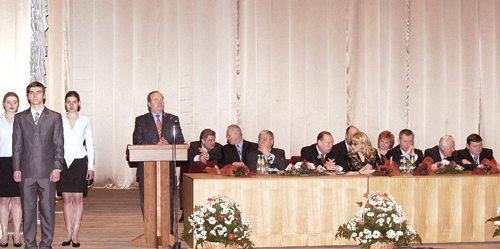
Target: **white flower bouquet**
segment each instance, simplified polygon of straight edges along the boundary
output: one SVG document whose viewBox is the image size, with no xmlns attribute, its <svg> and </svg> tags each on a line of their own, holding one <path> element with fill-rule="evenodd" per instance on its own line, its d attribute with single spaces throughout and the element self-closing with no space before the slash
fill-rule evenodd
<svg viewBox="0 0 500 249">
<path fill-rule="evenodd" d="M 498 207 L 497 210 L 497 216 L 495 217 L 493 217 L 487 220 L 486 222 L 492 222 L 495 224 L 493 225 L 498 227 L 499 228 L 495 229 L 494 233 L 492 237 L 499 236 L 500 236 L 500 207 Z"/>
</svg>

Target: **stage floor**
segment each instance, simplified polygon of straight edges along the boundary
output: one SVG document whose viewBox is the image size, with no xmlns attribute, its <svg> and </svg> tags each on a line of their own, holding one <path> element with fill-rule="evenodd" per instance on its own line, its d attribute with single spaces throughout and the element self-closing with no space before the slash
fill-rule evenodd
<svg viewBox="0 0 500 249">
<path fill-rule="evenodd" d="M 143 230 L 142 216 L 139 201 L 139 191 L 136 189 L 126 190 L 104 189 L 90 189 L 87 196 L 84 199 L 84 213 L 79 236 L 80 238 L 81 248 L 98 249 L 113 249 L 117 248 L 126 249 L 132 249 L 139 247 L 131 247 L 131 240 L 139 235 L 143 234 Z M 500 248 L 500 243 L 465 243 L 443 244 L 434 244 L 414 245 L 405 248 L 426 248 L 463 249 L 467 248 L 482 249 Z M 56 224 L 53 244 L 53 248 L 63 248 L 67 249 L 72 247 L 62 247 L 61 244 L 65 237 L 65 231 L 64 218 L 62 212 L 62 202 L 60 199 L 56 204 Z M 331 246 L 329 247 L 307 247 L 308 249 L 321 248 L 331 248 L 358 249 L 360 246 Z M 181 234 L 183 227 L 183 223 L 179 223 L 179 234 Z M 9 248 L 13 248 L 11 235 L 9 238 Z M 182 248 L 188 248 L 186 243 L 182 242 Z M 9 225 L 9 231 L 12 232 L 12 222 Z M 40 230 L 38 230 L 37 236 L 40 241 Z"/>
</svg>

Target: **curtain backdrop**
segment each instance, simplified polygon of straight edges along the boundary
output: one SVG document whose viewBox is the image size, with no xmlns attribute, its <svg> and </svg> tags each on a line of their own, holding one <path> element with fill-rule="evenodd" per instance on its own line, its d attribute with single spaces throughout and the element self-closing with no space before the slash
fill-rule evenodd
<svg viewBox="0 0 500 249">
<path fill-rule="evenodd" d="M 130 168 L 125 159 L 125 145 L 131 144 L 135 117 L 147 112 L 146 97 L 151 90 L 160 90 L 166 98 L 165 111 L 179 115 L 186 141 L 197 140 L 201 129 L 211 128 L 217 132 L 217 141 L 225 145 L 226 126 L 235 122 L 242 127 L 244 138 L 256 142 L 259 130 L 270 129 L 275 133 L 275 146 L 286 150 L 287 157 L 299 155 L 301 147 L 315 142 L 317 134 L 323 130 L 331 131 L 336 142 L 343 140 L 345 128 L 353 124 L 369 135 L 375 145 L 379 131 L 388 129 L 396 135 L 403 128 L 412 129 L 416 135 L 416 147 L 423 149 L 435 146 L 442 135 L 450 134 L 455 137 L 457 150 L 465 147 L 465 137 L 471 133 L 478 133 L 484 137 L 484 146 L 500 152 L 500 137 L 495 131 L 499 113 L 500 9 L 500 2 L 492 0 L 468 0 L 456 1 L 430 0 L 302 1 L 298 0 L 250 1 L 111 0 L 59 1 L 49 0 L 48 61 L 47 69 L 50 98 L 61 99 L 48 107 L 63 111 L 62 99 L 66 90 L 77 90 L 82 96 L 82 113 L 92 118 L 96 148 L 96 186 L 126 188 L 135 184 L 135 169 Z M 16 91 L 22 96 L 29 74 L 29 62 L 14 66 L 15 58 L 29 58 L 29 36 L 26 42 L 27 50 L 13 51 L 20 46 L 13 37 L 26 32 L 19 18 L 24 15 L 29 19 L 29 5 L 11 1 L 0 1 L 10 15 L 2 15 L 1 49 L 9 55 L 0 57 L 1 71 L 13 78 L 26 77 L 16 81 Z M 2 90 L 11 84 L 3 82 Z"/>
</svg>

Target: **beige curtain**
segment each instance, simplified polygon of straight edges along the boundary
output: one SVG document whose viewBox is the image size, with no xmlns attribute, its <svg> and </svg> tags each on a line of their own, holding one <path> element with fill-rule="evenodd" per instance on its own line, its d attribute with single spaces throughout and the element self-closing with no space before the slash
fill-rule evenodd
<svg viewBox="0 0 500 249">
<path fill-rule="evenodd" d="M 388 129 L 397 134 L 401 128 L 411 128 L 416 134 L 416 146 L 423 149 L 434 146 L 442 134 L 452 134 L 457 142 L 457 148 L 465 147 L 465 136 L 478 131 L 484 138 L 484 145 L 495 150 L 500 147 L 500 140 L 495 130 L 499 107 L 498 64 L 499 58 L 500 2 L 492 0 L 445 1 L 431 0 L 302 1 L 298 0 L 252 1 L 109 0 L 61 1 L 50 0 L 48 5 L 49 15 L 47 77 L 51 98 L 61 100 L 50 105 L 62 112 L 62 99 L 66 90 L 77 90 L 82 96 L 82 113 L 92 118 L 96 148 L 96 186 L 126 188 L 135 184 L 135 169 L 130 169 L 125 159 L 125 146 L 131 143 L 135 117 L 146 112 L 146 94 L 153 90 L 160 90 L 166 97 L 165 111 L 179 115 L 186 141 L 197 140 L 200 130 L 210 127 L 218 133 L 217 140 L 225 145 L 225 127 L 233 122 L 241 125 L 245 139 L 256 141 L 259 130 L 270 129 L 276 134 L 276 147 L 286 149 L 287 157 L 298 155 L 302 146 L 314 143 L 317 132 L 330 130 L 337 142 L 342 140 L 346 125 L 355 125 L 368 134 L 374 144 L 380 131 Z M 1 65 L 11 64 L 21 53 L 11 51 L 20 45 L 12 37 L 24 29 L 21 24 L 12 27 L 12 21 L 7 21 L 11 31 L 2 31 L 1 51 L 8 50 L 11 56 L 0 58 Z M 17 1 L 0 1 L 12 11 L 30 16 Z M 15 82 L 18 94 L 24 91 L 26 80 Z M 23 70 L 24 64 L 13 67 L 9 72 Z M 17 74 L 29 78 L 29 67 L 25 73 Z M 29 52 L 29 36 L 26 45 Z"/>
</svg>

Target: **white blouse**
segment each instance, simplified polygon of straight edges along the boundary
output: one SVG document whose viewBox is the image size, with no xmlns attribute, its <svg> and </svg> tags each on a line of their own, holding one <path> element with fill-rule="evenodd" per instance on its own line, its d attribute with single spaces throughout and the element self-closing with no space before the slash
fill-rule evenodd
<svg viewBox="0 0 500 249">
<path fill-rule="evenodd" d="M 94 170 L 94 147 L 91 123 L 90 118 L 87 117 L 78 113 L 79 116 L 76 120 L 72 130 L 69 120 L 66 117 L 67 113 L 62 115 L 64 134 L 64 157 L 68 168 L 69 168 L 74 159 L 80 159 L 86 156 L 88 157 L 88 170 Z M 85 146 L 83 145 L 85 140 Z"/>
<path fill-rule="evenodd" d="M 0 118 L 0 157 L 12 157 L 12 140 L 13 128 L 13 124 L 9 124 L 4 112 Z"/>
</svg>

